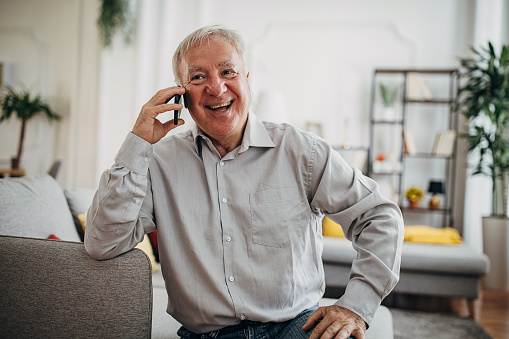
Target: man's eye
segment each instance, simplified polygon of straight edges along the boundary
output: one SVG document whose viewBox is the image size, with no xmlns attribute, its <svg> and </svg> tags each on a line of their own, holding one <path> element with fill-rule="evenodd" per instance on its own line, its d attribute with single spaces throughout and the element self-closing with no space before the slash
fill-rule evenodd
<svg viewBox="0 0 509 339">
<path fill-rule="evenodd" d="M 224 70 L 222 73 L 223 76 L 229 78 L 231 78 L 237 75 L 237 72 L 236 72 L 232 70 Z"/>
<path fill-rule="evenodd" d="M 194 75 L 190 78 L 190 82 L 194 84 L 199 84 L 204 82 L 206 78 L 205 77 L 205 76 L 201 74 L 196 74 L 198 75 Z"/>
</svg>

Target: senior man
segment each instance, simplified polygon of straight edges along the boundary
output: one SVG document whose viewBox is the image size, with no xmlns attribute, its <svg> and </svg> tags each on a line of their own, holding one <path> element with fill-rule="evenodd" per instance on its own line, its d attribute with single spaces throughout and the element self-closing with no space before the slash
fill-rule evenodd
<svg viewBox="0 0 509 339">
<path fill-rule="evenodd" d="M 136 123 L 119 150 L 112 168 L 104 172 L 88 216 L 85 244 L 88 254 L 97 259 L 111 258 L 132 249 L 149 232 L 158 230 L 159 258 L 168 294 L 168 313 L 183 325 L 177 333 L 183 338 L 332 338 L 365 337 L 365 331 L 381 301 L 398 281 L 402 238 L 402 219 L 398 206 L 381 196 L 375 183 L 348 165 L 324 140 L 289 125 L 263 122 L 249 112 L 250 94 L 242 40 L 236 32 L 220 26 L 206 26 L 190 34 L 177 48 L 172 60 L 177 86 L 160 90 L 142 108 Z M 358 254 L 352 265 L 351 277 L 344 295 L 332 306 L 317 308 L 325 287 L 321 257 L 322 249 L 321 222 L 324 214 L 339 223 Z M 162 139 L 171 130 L 185 123 L 182 119 L 161 123 L 156 117 L 162 113 L 183 108 L 182 104 L 166 103 L 176 95 L 184 95 L 185 104 L 197 126 L 193 129 Z"/>
</svg>

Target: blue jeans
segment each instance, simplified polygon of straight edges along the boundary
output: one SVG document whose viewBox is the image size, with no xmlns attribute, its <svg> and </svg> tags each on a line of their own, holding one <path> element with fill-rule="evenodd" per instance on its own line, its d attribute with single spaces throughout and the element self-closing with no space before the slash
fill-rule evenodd
<svg viewBox="0 0 509 339">
<path fill-rule="evenodd" d="M 184 327 L 180 328 L 177 333 L 182 339 L 205 339 L 209 338 L 224 339 L 240 339 L 244 338 L 249 339 L 308 339 L 312 331 L 304 332 L 302 329 L 308 318 L 318 307 L 318 305 L 300 313 L 296 318 L 285 322 L 277 323 L 271 322 L 265 323 L 245 320 L 236 325 L 226 327 L 218 330 L 203 334 L 196 334 L 188 330 Z"/>
</svg>

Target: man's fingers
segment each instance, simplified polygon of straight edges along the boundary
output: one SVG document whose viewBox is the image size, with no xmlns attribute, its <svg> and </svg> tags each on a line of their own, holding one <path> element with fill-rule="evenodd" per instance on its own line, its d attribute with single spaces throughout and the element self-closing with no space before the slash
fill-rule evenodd
<svg viewBox="0 0 509 339">
<path fill-rule="evenodd" d="M 320 307 L 319 309 L 309 316 L 306 323 L 303 328 L 304 331 L 308 331 L 316 324 L 317 324 L 310 336 L 309 339 L 327 339 L 338 338 L 345 339 L 353 336 L 359 339 L 365 339 L 364 335 L 366 328 L 364 321 L 356 314 L 351 311 L 341 307 L 333 305 L 333 306 Z"/>
<path fill-rule="evenodd" d="M 152 105 L 158 105 L 167 103 L 173 98 L 175 94 L 183 95 L 185 93 L 185 89 L 181 87 L 175 86 L 167 88 L 158 91 L 151 99 L 148 103 Z"/>
<path fill-rule="evenodd" d="M 308 317 L 306 322 L 302 328 L 304 331 L 308 331 L 312 329 L 323 317 L 323 315 L 320 308 L 319 308 Z"/>
<path fill-rule="evenodd" d="M 358 339 L 366 339 L 365 334 L 365 330 L 357 328 L 354 328 L 349 335 L 354 337 Z"/>
<path fill-rule="evenodd" d="M 183 109 L 184 106 L 181 104 L 176 104 L 172 103 L 170 104 L 162 104 L 155 106 L 150 106 L 144 105 L 140 114 L 141 116 L 145 116 L 152 119 L 155 119 L 159 114 L 175 110 L 179 110 Z"/>
<path fill-rule="evenodd" d="M 163 124 L 164 128 L 166 129 L 166 133 L 167 133 L 171 130 L 175 128 L 184 124 L 186 122 L 182 119 L 178 119 L 178 122 L 176 126 L 174 123 L 174 119 L 171 119 Z"/>
</svg>

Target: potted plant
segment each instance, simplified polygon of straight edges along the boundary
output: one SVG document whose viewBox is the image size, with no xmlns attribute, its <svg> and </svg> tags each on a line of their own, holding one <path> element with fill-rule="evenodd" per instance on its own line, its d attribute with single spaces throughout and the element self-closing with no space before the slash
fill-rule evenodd
<svg viewBox="0 0 509 339">
<path fill-rule="evenodd" d="M 423 196 L 423 192 L 420 188 L 416 186 L 413 186 L 406 190 L 405 195 L 409 203 L 410 208 L 417 208 L 418 206 L 419 201 L 422 200 Z"/>
<path fill-rule="evenodd" d="M 21 120 L 21 127 L 17 155 L 12 160 L 12 168 L 16 169 L 20 168 L 21 160 L 23 151 L 23 147 L 25 135 L 25 130 L 27 122 L 34 117 L 41 114 L 45 115 L 50 121 L 55 120 L 60 120 L 60 116 L 51 109 L 48 104 L 41 99 L 40 95 L 32 96 L 29 90 L 23 90 L 17 91 L 11 88 L 7 88 L 7 92 L 1 97 L 0 104 L 0 123 L 8 119 L 13 116 Z"/>
<path fill-rule="evenodd" d="M 390 120 L 395 118 L 394 104 L 397 98 L 398 92 L 398 87 L 391 88 L 387 85 L 381 82 L 379 84 L 380 96 L 382 100 L 383 108 L 383 119 Z"/>
<path fill-rule="evenodd" d="M 129 0 L 102 0 L 100 11 L 97 21 L 100 37 L 104 48 L 112 47 L 113 38 L 117 32 L 123 34 L 125 43 L 127 44 L 131 43 L 134 33 L 134 16 L 131 10 L 131 5 Z"/>
<path fill-rule="evenodd" d="M 486 280 L 486 285 L 493 288 L 509 290 L 509 279 L 507 263 L 498 268 L 496 264 L 503 255 L 507 261 L 508 234 L 509 230 L 508 207 L 509 144 L 509 45 L 502 46 L 499 56 L 489 41 L 488 47 L 480 50 L 473 48 L 474 57 L 461 59 L 462 68 L 460 74 L 462 84 L 458 89 L 458 108 L 469 121 L 470 129 L 467 136 L 470 154 L 475 154 L 476 161 L 474 175 L 482 174 L 490 177 L 492 185 L 492 204 L 491 215 L 483 218 L 483 228 L 484 248 L 492 262 L 491 272 L 502 278 L 497 282 L 491 280 L 489 274 Z"/>
</svg>

